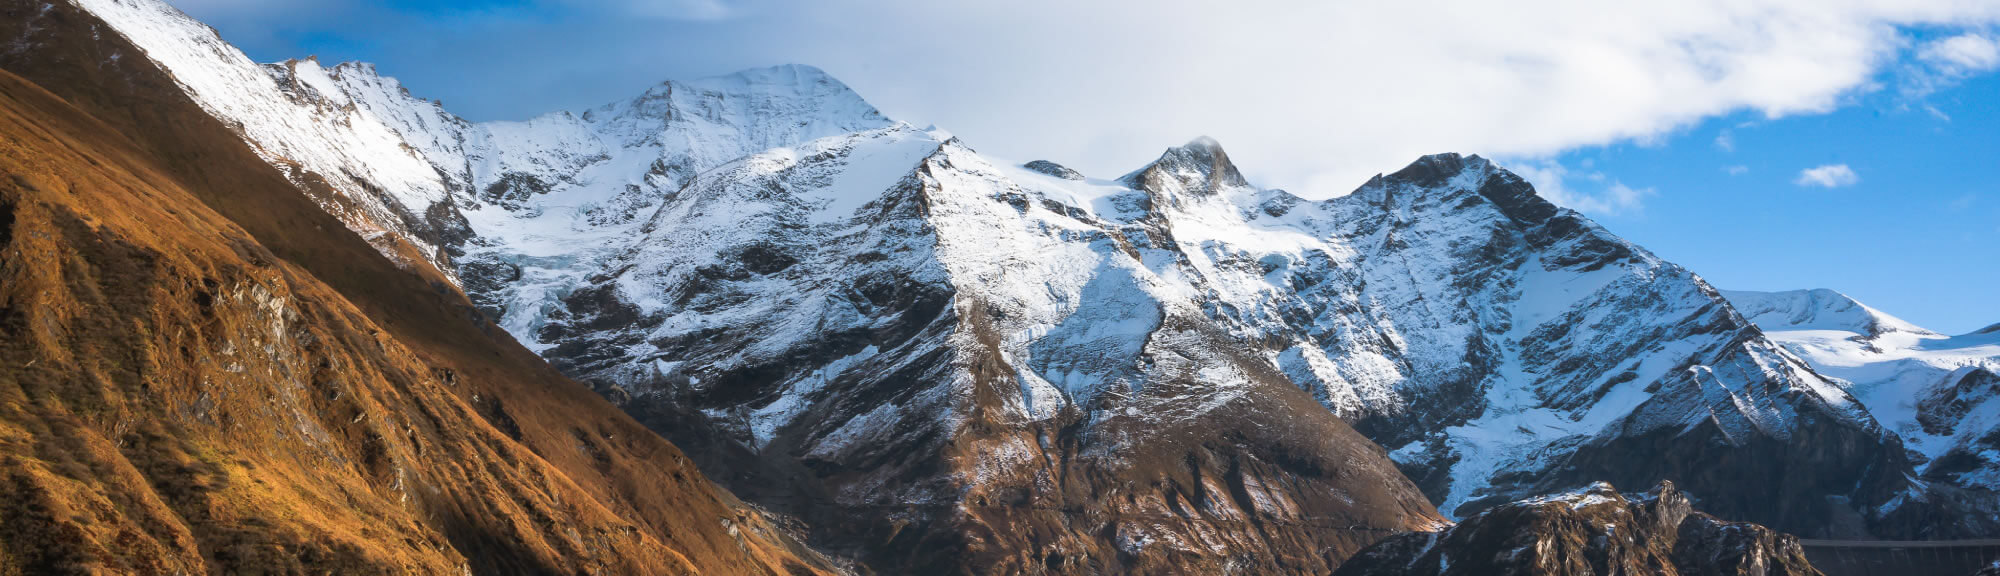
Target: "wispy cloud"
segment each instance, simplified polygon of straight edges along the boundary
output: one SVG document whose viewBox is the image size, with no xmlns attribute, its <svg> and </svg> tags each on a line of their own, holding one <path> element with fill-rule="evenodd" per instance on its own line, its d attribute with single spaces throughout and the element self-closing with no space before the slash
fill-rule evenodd
<svg viewBox="0 0 2000 576">
<path fill-rule="evenodd" d="M 1738 176 L 1746 173 L 1750 171 L 1749 167 L 1745 165 L 1732 165 L 1723 167 L 1723 171 L 1732 176 Z"/>
<path fill-rule="evenodd" d="M 1804 169 L 1795 181 L 1797 185 L 1805 187 L 1838 188 L 1856 185 L 1860 180 L 1859 175 L 1846 164 L 1833 164 Z"/>
<path fill-rule="evenodd" d="M 1612 216 L 1638 215 L 1644 213 L 1646 199 L 1657 194 L 1654 188 L 1634 188 L 1596 171 L 1574 172 L 1560 162 L 1551 160 L 1511 163 L 1506 167 L 1534 185 L 1539 195 L 1555 204 L 1593 215 Z M 1571 180 L 1605 184 L 1601 190 L 1593 193 L 1570 187 Z"/>
<path fill-rule="evenodd" d="M 1932 42 L 1923 46 L 1918 53 L 1920 59 L 1935 66 L 1942 72 L 1955 75 L 1966 75 L 1986 72 L 2000 67 L 2000 40 L 1983 33 L 1967 33 Z"/>
<path fill-rule="evenodd" d="M 1912 100 L 1920 100 L 1932 94 L 1956 85 L 1969 78 L 2000 69 L 2000 38 L 1985 32 L 1968 32 L 1924 43 L 1917 47 L 1913 61 L 1904 72 L 1906 78 L 1902 90 L 1905 97 Z M 1949 121 L 1950 117 L 1930 105 L 1918 103 L 1919 107 L 1942 120 Z"/>
</svg>

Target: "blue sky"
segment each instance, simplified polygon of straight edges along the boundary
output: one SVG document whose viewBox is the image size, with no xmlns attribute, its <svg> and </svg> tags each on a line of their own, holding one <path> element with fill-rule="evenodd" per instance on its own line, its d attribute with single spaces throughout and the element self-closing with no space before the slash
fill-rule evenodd
<svg viewBox="0 0 2000 576">
<path fill-rule="evenodd" d="M 1217 136 L 1258 183 L 1317 197 L 1338 194 L 1427 152 L 1456 151 L 1496 157 L 1535 181 L 1550 196 L 1728 289 L 1834 288 L 1926 327 L 1959 334 L 2000 320 L 2000 50 L 2000 2 L 1968 0 L 1688 0 L 1663 7 L 1551 0 L 1494 3 L 1427 0 L 1401 3 L 1241 1 L 1223 5 L 1192 0 L 977 3 L 750 0 L 171 0 L 262 61 L 316 55 L 325 61 L 364 60 L 473 120 L 514 119 L 622 99 L 660 81 L 793 61 L 826 68 L 896 118 L 950 129 L 982 151 L 1013 160 L 1054 159 L 1099 176 L 1117 175 L 1196 135 Z"/>
<path fill-rule="evenodd" d="M 1751 113 L 1710 120 L 1649 145 L 1627 144 L 1585 147 L 1557 157 L 1569 169 L 1566 186 L 1599 195 L 1615 182 L 1652 190 L 1641 210 L 1592 214 L 1601 224 L 1726 288 L 1760 290 L 1818 287 L 1838 289 L 1872 306 L 1941 332 L 1965 333 L 2000 321 L 2000 79 L 1988 74 L 1927 98 L 1942 116 L 1909 106 L 1893 93 L 1874 94 L 1828 114 L 1768 120 Z M 1827 165 L 1849 165 L 1859 182 L 1835 189 L 1797 184 L 1802 169 Z M 1716 143 L 1726 132 L 1728 147 Z"/>
</svg>

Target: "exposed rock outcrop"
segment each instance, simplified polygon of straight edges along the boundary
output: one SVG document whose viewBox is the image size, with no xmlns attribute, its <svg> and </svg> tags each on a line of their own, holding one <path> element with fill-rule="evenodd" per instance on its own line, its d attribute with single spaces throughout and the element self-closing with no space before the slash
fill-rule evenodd
<svg viewBox="0 0 2000 576">
<path fill-rule="evenodd" d="M 1444 531 L 1398 535 L 1361 553 L 1336 572 L 1336 576 L 1531 576 L 1638 575 L 1821 576 L 1808 562 L 1797 539 L 1753 524 L 1728 522 L 1694 510 L 1685 495 L 1667 482 L 1642 495 L 1624 496 L 1602 482 L 1580 491 L 1504 504 L 1479 513 Z"/>
<path fill-rule="evenodd" d="M 1060 164 L 1045 160 L 1036 160 L 1022 166 L 1029 170 L 1046 175 L 1072 181 L 1082 181 L 1086 179 L 1083 174 Z"/>
<path fill-rule="evenodd" d="M 1923 500 L 1928 505 L 1884 517 L 1898 526 L 1877 531 L 1915 540 L 1985 538 L 2000 533 L 2000 439 L 2000 353 L 2000 336 L 1988 330 L 1950 337 L 1898 319 L 1832 290 L 1804 290 L 1778 293 L 1734 292 L 1724 293 L 1770 338 L 1846 389 L 1891 432 L 1900 438 L 1915 464 L 1914 474 L 1926 484 L 1923 490 L 1909 492 L 1902 500 Z"/>
</svg>

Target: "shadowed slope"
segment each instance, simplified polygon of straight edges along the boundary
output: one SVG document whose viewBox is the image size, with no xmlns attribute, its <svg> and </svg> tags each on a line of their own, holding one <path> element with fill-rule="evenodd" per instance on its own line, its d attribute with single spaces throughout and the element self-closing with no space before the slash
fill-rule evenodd
<svg viewBox="0 0 2000 576">
<path fill-rule="evenodd" d="M 1405 534 L 1385 541 L 1361 553 L 1335 573 L 1339 576 L 1504 576 L 1659 575 L 1822 576 L 1807 559 L 1798 539 L 1754 524 L 1727 522 L 1693 509 L 1688 497 L 1666 482 L 1646 494 L 1620 495 L 1609 484 L 1599 483 L 1583 490 L 1499 505 L 1441 532 Z"/>
</svg>

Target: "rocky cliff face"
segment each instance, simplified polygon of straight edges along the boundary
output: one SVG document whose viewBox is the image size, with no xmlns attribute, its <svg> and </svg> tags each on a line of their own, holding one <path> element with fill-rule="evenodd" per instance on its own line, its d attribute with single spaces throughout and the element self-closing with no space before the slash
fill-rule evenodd
<svg viewBox="0 0 2000 576">
<path fill-rule="evenodd" d="M 1960 336 L 1948 336 L 1910 324 L 1831 290 L 1804 290 L 1778 293 L 1726 292 L 1727 297 L 1744 310 L 1771 338 L 1855 395 L 1883 426 L 1901 437 L 1930 493 L 1909 493 L 1905 499 L 1930 499 L 1976 513 L 1914 517 L 1907 520 L 1912 537 L 1934 539 L 1986 537 L 2000 531 L 2000 445 L 2000 402 L 1994 402 L 2000 385 L 2000 329 L 1991 328 Z"/>
<path fill-rule="evenodd" d="M 1705 503 L 1718 513 L 1823 535 L 1833 517 L 1857 514 L 1845 505 L 1827 504 L 1829 495 L 1856 504 L 1864 514 L 1907 487 L 1902 451 L 1847 394 L 1768 341 L 1697 276 L 1618 238 L 1577 214 L 1542 201 L 1521 179 L 1475 157 L 1437 156 L 1372 182 L 1354 194 L 1327 203 L 1340 214 L 1333 238 L 1351 239 L 1364 280 L 1356 288 L 1383 319 L 1376 330 L 1399 344 L 1380 353 L 1402 365 L 1391 388 L 1401 400 L 1361 414 L 1361 426 L 1397 449 L 1397 459 L 1453 512 L 1466 515 L 1488 504 L 1601 480 L 1643 485 L 1672 479 L 1713 500 Z M 1820 494 L 1774 502 L 1763 494 Z M 1357 349 L 1335 344 L 1328 353 Z"/>
<path fill-rule="evenodd" d="M 1597 484 L 1583 490 L 1499 505 L 1470 517 L 1445 531 L 1399 535 L 1364 551 L 1336 572 L 1336 576 L 1549 575 L 1680 575 L 1819 576 L 1807 560 L 1797 538 L 1752 524 L 1726 522 L 1694 510 L 1686 496 L 1668 482 L 1643 495 L 1621 495 L 1608 484 Z"/>
<path fill-rule="evenodd" d="M 955 140 L 901 125 L 758 154 L 705 173 L 662 205 L 640 240 L 569 300 L 540 333 L 555 363 L 592 381 L 676 439 L 706 438 L 721 446 L 706 464 L 764 503 L 786 503 L 820 525 L 860 524 L 841 544 L 893 570 L 1046 569 L 1117 572 L 1306 571 L 1329 569 L 1364 542 L 1440 520 L 1376 447 L 1322 408 L 1257 352 L 1234 339 L 1185 294 L 1189 287 L 1172 273 L 1178 250 L 1146 235 L 1159 233 L 1143 204 L 1187 192 L 1120 189 L 1101 211 L 1087 200 L 1011 185 L 1012 168 L 992 165 Z M 1158 175 L 1181 169 L 1176 152 L 1153 168 Z"/>
<path fill-rule="evenodd" d="M 313 202 L 226 127 L 175 89 L 174 81 L 90 12 L 65 4 L 0 1 L 0 33 L 12 41 L 0 62 L 0 246 L 0 430 L 0 572 L 42 574 L 227 572 L 493 574 L 567 573 L 754 574 L 830 572 L 833 568 L 764 517 L 708 482 L 678 450 L 556 372 L 473 313 L 470 304 L 435 273 L 404 270 Z"/>
</svg>

